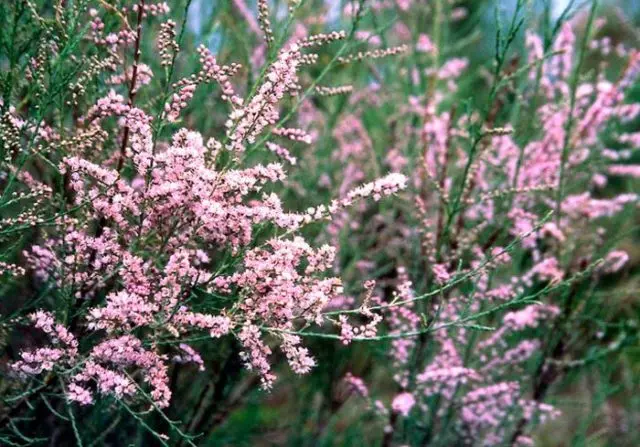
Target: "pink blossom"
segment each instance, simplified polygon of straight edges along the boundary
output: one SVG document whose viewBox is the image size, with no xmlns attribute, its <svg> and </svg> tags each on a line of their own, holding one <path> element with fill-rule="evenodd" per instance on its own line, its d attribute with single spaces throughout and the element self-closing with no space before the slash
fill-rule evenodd
<svg viewBox="0 0 640 447">
<path fill-rule="evenodd" d="M 434 45 L 430 39 L 426 34 L 420 34 L 418 38 L 417 44 L 416 47 L 417 51 L 423 52 L 426 53 L 431 53 L 435 51 L 436 51 L 436 49 Z"/>
<path fill-rule="evenodd" d="M 406 418 L 409 414 L 409 413 L 415 404 L 415 400 L 412 394 L 407 392 L 403 392 L 395 396 L 392 402 L 391 406 L 394 412 L 401 414 Z"/>
</svg>

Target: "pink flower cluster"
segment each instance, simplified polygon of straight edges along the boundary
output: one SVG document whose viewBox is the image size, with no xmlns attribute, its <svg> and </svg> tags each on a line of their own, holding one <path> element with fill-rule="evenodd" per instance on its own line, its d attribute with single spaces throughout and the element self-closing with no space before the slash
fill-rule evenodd
<svg viewBox="0 0 640 447">
<path fill-rule="evenodd" d="M 267 126 L 275 124 L 279 117 L 278 104 L 286 94 L 295 94 L 300 88 L 298 81 L 297 71 L 301 60 L 302 55 L 299 48 L 295 43 L 280 51 L 276 60 L 267 70 L 264 81 L 255 93 L 243 107 L 231 113 L 230 118 L 227 124 L 230 142 L 227 147 L 231 150 L 243 151 L 246 143 L 254 143 Z"/>
<path fill-rule="evenodd" d="M 25 375 L 39 374 L 44 371 L 51 371 L 57 365 L 69 365 L 73 363 L 78 355 L 78 342 L 74 336 L 62 324 L 56 323 L 52 314 L 45 311 L 37 311 L 29 317 L 35 328 L 39 329 L 47 335 L 51 341 L 53 347 L 45 347 L 30 351 L 22 351 L 20 360 L 12 364 L 12 368 L 19 373 Z"/>
<path fill-rule="evenodd" d="M 153 123 L 152 114 L 133 104 L 137 92 L 154 80 L 150 66 L 137 62 L 109 78 L 110 91 L 74 123 L 72 143 L 91 136 L 87 145 L 68 143 L 69 153 L 58 163 L 65 180 L 65 201 L 75 208 L 72 215 L 58 219 L 50 230 L 43 233 L 44 240 L 25 251 L 26 263 L 40 281 L 52 283 L 73 298 L 65 324 L 54 322 L 54 315 L 41 310 L 32 316 L 33 323 L 50 338 L 49 346 L 24 351 L 12 368 L 22 376 L 54 371 L 61 376 L 68 399 L 90 405 L 102 394 L 124 399 L 148 395 L 151 402 L 160 409 L 170 404 L 169 371 L 172 363 L 191 363 L 204 370 L 206 359 L 183 338 L 204 331 L 212 340 L 231 335 L 240 341 L 245 367 L 258 373 L 264 388 L 271 388 L 276 375 L 271 372 L 271 347 L 279 346 L 294 373 L 307 374 L 317 363 L 296 332 L 301 325 L 322 324 L 327 320 L 322 310 L 343 292 L 340 278 L 325 275 L 334 266 L 335 249 L 326 244 L 316 249 L 297 233 L 304 224 L 330 217 L 356 202 L 370 197 L 376 201 L 406 188 L 406 177 L 395 173 L 355 188 L 330 203 L 295 213 L 284 211 L 280 197 L 273 191 L 287 177 L 281 163 L 243 165 L 237 153 L 277 122 L 282 98 L 299 90 L 298 73 L 303 57 L 298 46 L 293 42 L 268 67 L 255 92 L 245 101 L 237 95 L 230 79 L 240 68 L 238 64 L 221 65 L 208 49 L 199 47 L 201 71 L 172 85 L 172 94 L 156 116 L 162 123 Z M 231 107 L 226 145 L 211 137 L 206 142 L 200 133 L 184 128 L 176 130 L 169 142 L 158 139 L 154 126 L 176 122 L 193 97 L 198 84 L 215 81 Z M 135 43 L 137 33 L 124 24 L 118 34 L 102 36 L 106 24 L 92 11 L 93 42 L 115 49 Z M 178 48 L 174 24 L 167 22 L 162 28 L 163 65 L 170 65 Z M 310 145 L 312 137 L 300 128 L 273 128 L 273 136 Z M 232 305 L 213 311 L 192 299 L 202 293 L 226 296 Z M 268 140 L 265 148 L 295 165 L 295 159 L 288 150 Z M 343 32 L 304 40 L 306 47 L 344 38 Z M 139 17 L 166 13 L 166 3 L 146 4 Z M 273 228 L 284 233 L 266 240 L 255 234 L 255 228 Z M 226 266 L 216 264 L 224 255 L 234 261 Z M 234 159 L 231 165 L 219 162 L 229 155 Z M 80 351 L 77 338 L 89 340 Z M 368 329 L 358 335 L 366 337 L 376 332 Z M 96 143 L 105 150 L 91 150 Z M 374 326 L 382 319 L 376 314 Z"/>
<path fill-rule="evenodd" d="M 392 433 L 395 417 L 419 414 L 433 426 L 453 419 L 457 434 L 475 445 L 511 445 L 531 443 L 527 433 L 531 425 L 559 416 L 556 410 L 545 403 L 538 377 L 530 384 L 513 378 L 531 369 L 535 360 L 543 362 L 537 372 L 550 381 L 561 375 L 544 356 L 552 342 L 541 335 L 560 326 L 567 313 L 553 290 L 582 274 L 596 282 L 598 275 L 619 273 L 630 259 L 626 252 L 613 249 L 602 252 L 607 237 L 602 223 L 637 204 L 638 194 L 628 193 L 607 196 L 607 179 L 614 176 L 637 177 L 637 166 L 625 164 L 638 140 L 637 133 L 620 133 L 618 123 L 628 123 L 639 116 L 639 106 L 626 103 L 625 95 L 640 73 L 640 53 L 621 47 L 615 51 L 625 67 L 609 81 L 606 61 L 597 74 L 574 76 L 578 59 L 574 22 L 568 21 L 561 28 L 547 55 L 541 37 L 527 32 L 528 82 L 517 88 L 488 74 L 487 82 L 497 84 L 496 98 L 485 113 L 462 114 L 456 107 L 458 80 L 467 70 L 467 60 L 450 58 L 427 70 L 407 69 L 418 92 L 427 84 L 428 92 L 400 107 L 394 94 L 371 89 L 366 97 L 354 95 L 351 102 L 363 117 L 371 103 L 395 111 L 384 130 L 368 126 L 358 114 L 344 115 L 333 130 L 339 149 L 334 156 L 342 168 L 342 176 L 324 181 L 348 202 L 359 190 L 348 192 L 352 184 L 365 180 L 380 150 L 373 138 L 387 130 L 394 145 L 385 160 L 387 167 L 398 173 L 412 166 L 406 181 L 415 206 L 411 211 L 400 205 L 386 215 L 381 213 L 369 222 L 343 215 L 332 224 L 331 235 L 340 233 L 347 246 L 367 245 L 373 234 L 385 242 L 383 250 L 369 249 L 356 264 L 382 258 L 402 266 L 414 261 L 416 286 L 401 267 L 392 279 L 385 275 L 385 281 L 395 283 L 395 293 L 385 293 L 381 287 L 378 310 L 384 315 L 375 336 L 386 328 L 390 343 L 388 368 L 398 387 L 387 432 Z M 360 339 L 351 322 L 357 303 L 337 316 L 343 344 Z M 414 35 L 418 60 L 428 60 L 440 51 L 426 34 Z M 517 92 L 518 100 L 536 107 L 517 106 L 513 123 L 500 121 L 512 118 L 500 108 Z M 521 126 L 531 113 L 540 123 L 527 134 Z M 623 149 L 607 148 L 611 136 Z M 519 299 L 541 296 L 542 304 Z M 512 68 L 502 67 L 508 77 Z"/>
</svg>

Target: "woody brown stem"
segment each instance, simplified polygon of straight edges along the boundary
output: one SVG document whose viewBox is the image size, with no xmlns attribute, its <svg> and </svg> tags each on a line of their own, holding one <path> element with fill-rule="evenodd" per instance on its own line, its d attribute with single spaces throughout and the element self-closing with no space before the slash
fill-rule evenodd
<svg viewBox="0 0 640 447">
<path fill-rule="evenodd" d="M 129 88 L 129 94 L 128 105 L 130 109 L 133 106 L 137 92 L 136 85 L 140 53 L 140 46 L 142 26 L 142 21 L 144 10 L 145 0 L 140 0 L 138 4 L 138 9 L 135 46 L 134 58 L 131 81 Z M 117 166 L 117 171 L 120 172 L 124 163 L 125 153 L 130 131 L 129 126 L 125 126 Z"/>
</svg>

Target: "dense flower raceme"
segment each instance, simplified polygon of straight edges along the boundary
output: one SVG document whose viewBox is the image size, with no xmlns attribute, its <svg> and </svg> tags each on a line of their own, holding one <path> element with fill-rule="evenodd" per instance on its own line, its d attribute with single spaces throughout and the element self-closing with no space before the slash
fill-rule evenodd
<svg viewBox="0 0 640 447">
<path fill-rule="evenodd" d="M 13 368 L 19 375 L 35 375 L 56 369 L 65 377 L 68 398 L 81 404 L 93 404 L 97 394 L 126 398 L 148 389 L 151 401 L 160 408 L 168 406 L 171 396 L 168 372 L 170 362 L 194 363 L 201 369 L 205 367 L 199 353 L 185 342 L 168 351 L 166 342 L 200 329 L 215 339 L 232 333 L 240 342 L 245 365 L 259 374 L 264 388 L 270 388 L 275 378 L 268 359 L 275 341 L 295 373 L 308 373 L 317 363 L 295 334 L 298 323 L 323 324 L 323 310 L 343 290 L 340 279 L 324 275 L 333 266 L 335 250 L 327 245 L 316 249 L 295 233 L 305 224 L 327 219 L 368 196 L 377 201 L 406 187 L 406 177 L 396 173 L 357 187 L 330 203 L 295 213 L 285 212 L 278 196 L 265 190 L 286 178 L 280 163 L 260 164 L 244 168 L 216 168 L 221 152 L 240 150 L 277 121 L 279 104 L 285 94 L 298 90 L 297 71 L 303 56 L 295 42 L 278 54 L 256 92 L 244 106 L 229 80 L 239 66 L 220 66 L 209 51 L 200 47 L 201 72 L 174 85 L 178 91 L 164 109 L 167 121 L 176 121 L 200 83 L 214 81 L 222 85 L 223 99 L 230 100 L 229 143 L 225 145 L 212 138 L 205 142 L 200 133 L 180 128 L 169 143 L 153 140 L 152 117 L 113 90 L 95 103 L 79 121 L 78 135 L 107 133 L 102 126 L 113 117 L 126 135 L 121 151 L 105 160 L 86 156 L 78 146 L 58 166 L 68 180 L 68 196 L 83 212 L 58 220 L 48 239 L 24 252 L 29 265 L 41 282 L 51 282 L 69 291 L 88 312 L 64 324 L 45 311 L 36 311 L 31 320 L 50 338 L 47 346 L 23 352 Z M 235 305 L 216 314 L 195 312 L 187 303 L 194 290 L 241 297 Z M 210 254 L 227 248 L 238 261 L 237 272 L 216 274 Z M 254 227 L 271 225 L 286 232 L 257 246 Z M 278 136 L 310 143 L 310 137 L 298 128 L 276 130 Z M 77 338 L 89 332 L 100 336 L 89 350 L 79 351 Z M 149 67 L 138 66 L 136 90 L 144 86 L 152 75 Z M 163 27 L 163 50 L 170 55 L 171 24 Z M 339 34 L 302 42 L 304 47 L 343 37 Z M 133 77 L 128 71 L 122 80 L 113 78 L 111 84 L 127 83 Z M 85 227 L 88 220 L 99 223 L 95 235 Z M 275 155 L 291 160 L 285 148 L 277 147 Z M 121 166 L 131 167 L 133 177 L 122 175 Z M 96 16 L 93 30 L 102 29 Z M 105 293 L 104 303 L 97 299 Z"/>
<path fill-rule="evenodd" d="M 604 199 L 600 193 L 611 176 L 635 176 L 635 166 L 616 163 L 630 157 L 635 134 L 621 133 L 614 137 L 629 149 L 611 150 L 602 137 L 612 123 L 625 123 L 639 116 L 640 105 L 625 103 L 625 94 L 640 72 L 640 52 L 618 47 L 617 56 L 623 59 L 623 71 L 612 81 L 600 74 L 594 79 L 579 80 L 572 94 L 572 77 L 577 64 L 576 39 L 571 22 L 564 24 L 551 50 L 553 56 L 544 56 L 541 39 L 530 31 L 527 35 L 529 85 L 521 87 L 525 100 L 539 94 L 545 97 L 533 112 L 540 118 L 540 131 L 526 139 L 514 136 L 512 127 L 490 129 L 495 112 L 490 109 L 487 116 L 457 114 L 443 88 L 423 101 L 417 98 L 397 113 L 423 120 L 420 129 L 405 127 L 394 138 L 397 147 L 387 153 L 386 162 L 391 170 L 402 172 L 410 163 L 412 141 L 424 143 L 409 181 L 415 192 L 418 228 L 395 221 L 384 230 L 388 235 L 384 256 L 396 256 L 401 264 L 413 249 L 405 244 L 408 237 L 418 237 L 432 286 L 443 291 L 419 296 L 404 268 L 398 268 L 394 295 L 377 303 L 392 339 L 389 354 L 393 360 L 391 370 L 399 391 L 389 406 L 365 396 L 373 413 L 391 421 L 386 433 L 393 433 L 394 418 L 420 414 L 434 426 L 456 414 L 454 427 L 460 438 L 474 445 L 529 445 L 533 442 L 523 429 L 527 424 L 557 417 L 560 412 L 543 402 L 546 381 L 558 374 L 544 362 L 532 394 L 521 373 L 542 355 L 545 339 L 538 328 L 556 328 L 565 316 L 555 303 L 523 303 L 520 309 L 506 312 L 494 323 L 497 329 L 485 338 L 477 332 L 465 317 L 498 308 L 543 287 L 552 287 L 576 275 L 589 275 L 595 282 L 599 275 L 621 271 L 629 256 L 622 250 L 601 251 L 607 236 L 601 222 L 638 203 L 637 195 L 627 193 Z M 358 115 L 345 116 L 333 131 L 340 148 L 336 156 L 347 165 L 336 191 L 367 178 L 369 153 L 374 153 L 372 138 Z M 465 60 L 448 60 L 437 70 L 423 73 L 447 81 L 446 92 L 457 91 L 456 79 L 464 74 Z M 347 231 L 350 241 L 367 238 L 367 223 L 345 216 L 331 224 L 334 234 Z M 518 273 L 508 248 L 495 245 L 497 241 L 513 240 L 525 249 L 533 265 Z M 371 95 L 351 99 L 364 116 L 370 103 L 391 105 L 395 97 L 373 91 Z M 454 279 L 473 278 L 473 293 L 449 285 Z M 355 337 L 341 314 L 343 342 L 348 343 Z M 432 44 L 421 36 L 416 43 L 419 51 L 430 52 Z M 430 335 L 405 336 L 422 332 L 424 316 L 429 317 Z M 457 194 L 460 208 L 456 217 L 447 223 L 452 207 Z M 572 186 L 563 197 L 557 194 L 569 180 Z M 477 137 L 469 129 L 470 125 L 484 128 Z M 461 148 L 476 147 L 474 159 Z M 558 212 L 550 221 L 543 219 L 548 211 Z M 390 222 L 383 216 L 376 216 L 379 226 Z M 460 173 L 468 173 L 461 184 Z"/>
<path fill-rule="evenodd" d="M 121 369 L 131 366 L 146 370 L 145 379 L 152 387 L 151 395 L 158 406 L 167 406 L 170 394 L 166 381 L 167 356 L 142 348 L 141 340 L 130 334 L 132 330 L 148 329 L 151 339 L 161 336 L 176 336 L 192 329 L 205 329 L 213 337 L 222 337 L 238 325 L 238 337 L 245 349 L 244 356 L 248 367 L 260 372 L 265 388 L 273 382 L 267 357 L 271 350 L 265 343 L 258 325 L 265 326 L 281 341 L 281 346 L 294 371 L 305 374 L 316 364 L 299 337 L 287 334 L 300 319 L 319 324 L 323 322 L 322 310 L 341 290 L 340 279 L 318 277 L 332 265 L 334 252 L 328 245 L 315 250 L 301 238 L 270 240 L 264 248 L 251 249 L 243 257 L 241 271 L 229 276 L 215 276 L 199 266 L 208 262 L 206 252 L 186 248 L 198 241 L 206 246 L 229 246 L 235 252 L 253 242 L 252 227 L 267 222 L 291 231 L 312 220 L 329 216 L 331 210 L 348 206 L 355 200 L 371 196 L 377 200 L 404 187 L 404 178 L 395 174 L 355 189 L 343 199 L 322 210 L 313 209 L 307 214 L 285 214 L 277 197 L 272 194 L 247 202 L 246 198 L 267 183 L 284 179 L 284 172 L 278 164 L 219 172 L 207 167 L 206 157 L 215 142 L 205 146 L 199 134 L 181 129 L 166 150 L 145 158 L 131 152 L 132 160 L 141 175 L 153 164 L 150 182 L 128 183 L 115 172 L 79 158 L 65 159 L 63 169 L 69 171 L 78 204 L 90 198 L 92 217 L 112 223 L 99 237 L 91 236 L 78 229 L 76 221 L 60 225 L 65 237 L 31 248 L 26 257 L 42 279 L 55 279 L 59 285 L 71 284 L 78 298 L 87 298 L 93 290 L 104 287 L 104 273 L 119 278 L 123 288 L 108 294 L 104 305 L 90 308 L 85 322 L 91 331 L 104 330 L 111 337 L 95 347 L 80 366 L 81 372 L 71 378 L 69 398 L 88 404 L 93 400 L 89 385 L 94 380 L 99 392 L 123 396 L 135 393 L 136 387 Z M 199 285 L 226 293 L 236 289 L 243 299 L 229 316 L 195 313 L 182 304 L 190 289 Z M 23 360 L 13 367 L 23 373 L 39 373 L 62 361 L 73 362 L 77 354 L 77 346 L 71 355 L 58 348 L 45 348 L 23 354 Z M 168 257 L 162 268 L 126 248 L 135 238 L 163 241 L 161 248 Z M 60 258 L 61 249 L 71 244 L 75 249 L 74 254 Z M 197 352 L 188 355 L 198 364 Z"/>
</svg>

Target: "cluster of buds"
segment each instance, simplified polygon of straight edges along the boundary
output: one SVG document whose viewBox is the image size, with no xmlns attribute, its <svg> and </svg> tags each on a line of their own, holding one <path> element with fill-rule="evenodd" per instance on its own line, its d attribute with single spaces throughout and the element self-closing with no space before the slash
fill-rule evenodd
<svg viewBox="0 0 640 447">
<path fill-rule="evenodd" d="M 302 142 L 306 144 L 311 144 L 313 138 L 307 132 L 301 129 L 295 128 L 274 128 L 272 132 L 275 135 L 286 138 L 293 141 Z"/>
<path fill-rule="evenodd" d="M 171 65 L 173 58 L 177 53 L 179 49 L 176 39 L 176 22 L 169 20 L 163 23 L 162 23 L 158 38 L 158 47 L 160 52 L 161 64 L 162 66 L 166 67 Z"/>
<path fill-rule="evenodd" d="M 384 49 L 377 49 L 363 52 L 359 52 L 355 54 L 349 55 L 345 57 L 340 57 L 337 59 L 339 63 L 346 64 L 350 63 L 357 62 L 367 59 L 378 59 L 390 56 L 398 55 L 407 52 L 409 46 L 405 45 L 398 46 Z"/>
<path fill-rule="evenodd" d="M 351 93 L 353 90 L 353 86 L 349 85 L 344 85 L 342 86 L 331 87 L 321 86 L 316 86 L 315 91 L 317 95 L 322 96 L 335 96 L 347 94 Z"/>
<path fill-rule="evenodd" d="M 264 34 L 264 38 L 267 44 L 270 46 L 273 44 L 274 40 L 273 32 L 269 18 L 269 13 L 268 4 L 267 0 L 258 0 L 257 4 L 258 8 L 258 19 L 260 28 Z"/>
<path fill-rule="evenodd" d="M 322 45 L 330 43 L 339 40 L 345 39 L 347 35 L 345 31 L 334 31 L 327 34 L 315 34 L 301 40 L 297 43 L 303 48 Z"/>
</svg>

